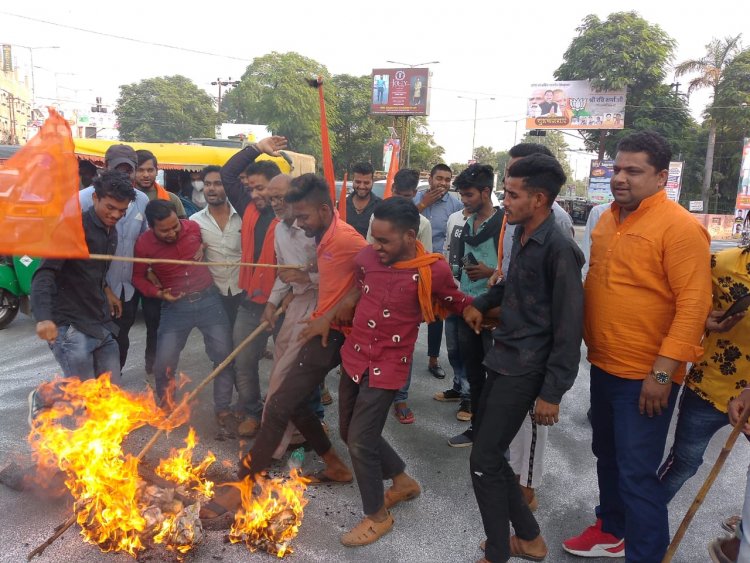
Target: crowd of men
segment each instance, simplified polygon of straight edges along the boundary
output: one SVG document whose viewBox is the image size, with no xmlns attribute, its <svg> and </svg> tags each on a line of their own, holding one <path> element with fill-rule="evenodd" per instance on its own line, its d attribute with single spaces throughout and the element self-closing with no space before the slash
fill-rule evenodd
<svg viewBox="0 0 750 563">
<path fill-rule="evenodd" d="M 208 357 L 216 366 L 264 322 L 267 326 L 214 381 L 214 411 L 220 433 L 255 438 L 238 469 L 240 479 L 261 474 L 293 444 L 304 440 L 325 462 L 324 470 L 308 476 L 312 484 L 358 482 L 365 518 L 340 538 L 345 546 L 372 544 L 394 527 L 392 508 L 422 492 L 394 447 L 381 435 L 390 412 L 404 425 L 416 420 L 407 402 L 419 324 L 428 323 L 428 371 L 439 380 L 447 376 L 438 359 L 444 333 L 453 382 L 435 400 L 458 403 L 457 419 L 468 422 L 466 431 L 447 439 L 451 447 L 472 447 L 468 468 L 487 537 L 481 561 L 500 562 L 515 556 L 540 561 L 549 554 L 535 516 L 549 428 L 559 421 L 561 400 L 578 376 L 582 339 L 591 365 L 591 422 L 599 488 L 594 524 L 562 545 L 567 552 L 584 557 L 623 557 L 632 562 L 660 562 L 669 544 L 668 503 L 698 468 L 711 436 L 750 403 L 744 372 L 750 364 L 744 315 L 723 316 L 730 304 L 750 292 L 750 254 L 747 248 L 728 249 L 711 257 L 707 231 L 664 193 L 671 152 L 664 138 L 648 130 L 624 137 L 618 146 L 611 185 L 614 202 L 591 212 L 582 251 L 575 241 L 571 219 L 555 201 L 566 180 L 562 167 L 545 146 L 528 143 L 513 146 L 504 176 L 504 206 L 496 205 L 493 168 L 475 163 L 456 175 L 443 163 L 430 170 L 427 189 L 417 192 L 420 172 L 404 168 L 394 177 L 393 196 L 383 201 L 372 193 L 374 170 L 369 163 L 356 164 L 344 222 L 323 179 L 310 173 L 294 178 L 260 155 L 276 156 L 287 145 L 284 137 L 270 137 L 239 151 L 222 167 L 208 166 L 199 174 L 206 207 L 187 220 L 177 198 L 156 183 L 157 159 L 152 153 L 114 144 L 107 152 L 104 168 L 80 194 L 86 240 L 92 252 L 155 259 L 177 259 L 191 264 L 44 260 L 33 279 L 32 300 L 39 338 L 47 340 L 65 376 L 87 378 L 110 372 L 115 383 L 128 357 L 128 334 L 141 301 L 148 334 L 145 362 L 162 405 L 169 406 L 181 353 L 193 328 L 202 332 Z M 350 455 L 351 468 L 336 449 L 323 419 L 326 376 L 338 367 L 339 434 Z M 202 508 L 201 517 L 206 528 L 227 527 L 241 503 L 236 487 L 222 487 L 214 500 Z M 710 544 L 715 561 L 750 561 L 750 544 L 737 517 L 725 523 L 737 536 Z M 53 382 L 30 392 L 30 420 L 60 397 Z M 261 389 L 259 363 L 272 336 L 274 361 L 267 389 Z M 675 442 L 663 464 L 668 428 L 682 388 Z"/>
</svg>

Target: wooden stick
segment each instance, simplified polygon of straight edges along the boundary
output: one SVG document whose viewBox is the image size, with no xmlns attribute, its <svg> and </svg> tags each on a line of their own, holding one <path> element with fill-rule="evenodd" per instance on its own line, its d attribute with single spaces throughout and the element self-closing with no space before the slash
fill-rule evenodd
<svg viewBox="0 0 750 563">
<path fill-rule="evenodd" d="M 89 259 L 112 261 L 137 263 L 156 264 L 160 263 L 169 264 L 185 265 L 204 266 L 227 266 L 256 267 L 283 269 L 304 269 L 304 265 L 292 264 L 285 265 L 283 264 L 267 264 L 255 263 L 233 262 L 215 262 L 193 261 L 170 259 L 143 258 L 119 256 L 102 254 L 90 254 Z"/>
<path fill-rule="evenodd" d="M 671 542 L 667 552 L 661 563 L 670 563 L 678 548 L 693 518 L 719 474 L 726 460 L 742 430 L 750 417 L 750 404 L 748 404 L 742 412 L 736 425 L 734 426 L 710 472 L 681 523 Z"/>
<path fill-rule="evenodd" d="M 231 352 L 192 392 L 185 396 L 180 403 L 164 421 L 168 422 L 184 408 L 212 381 L 228 366 L 241 351 L 270 326 L 268 321 L 264 321 Z M 45 549 L 55 541 L 77 521 L 75 506 L 74 512 L 67 520 L 55 528 L 54 534 L 27 555 L 27 561 L 31 561 L 34 557 L 42 554 Z M 157 441 L 164 433 L 164 429 L 159 429 L 142 449 L 136 458 L 140 461 L 150 451 Z M 284 311 L 286 307 L 279 307 L 274 314 L 274 318 L 278 318 Z"/>
</svg>

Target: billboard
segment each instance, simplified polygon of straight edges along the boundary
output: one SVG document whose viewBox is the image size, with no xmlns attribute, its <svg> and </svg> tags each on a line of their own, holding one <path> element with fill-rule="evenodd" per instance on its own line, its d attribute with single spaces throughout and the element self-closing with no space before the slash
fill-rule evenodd
<svg viewBox="0 0 750 563">
<path fill-rule="evenodd" d="M 613 201 L 610 184 L 613 173 L 614 160 L 592 160 L 590 166 L 589 183 L 587 196 L 588 200 L 599 204 Z M 665 188 L 667 194 L 667 198 L 678 203 L 681 189 L 681 181 L 683 166 L 683 162 L 670 162 L 668 178 Z"/>
<path fill-rule="evenodd" d="M 385 115 L 414 115 L 425 116 L 429 114 L 429 77 L 430 73 L 428 68 L 407 68 L 405 69 L 373 69 L 372 77 L 371 113 Z"/>
<path fill-rule="evenodd" d="M 750 138 L 745 138 L 744 140 L 739 180 L 738 185 L 738 191 L 736 201 L 736 207 L 737 211 L 750 209 Z"/>
<path fill-rule="evenodd" d="M 600 92 L 591 88 L 589 81 L 566 81 L 532 84 L 527 104 L 526 129 L 623 129 L 626 103 L 626 90 L 621 90 Z"/>
<path fill-rule="evenodd" d="M 383 170 L 388 172 L 390 169 L 391 158 L 395 152 L 397 159 L 400 151 L 400 139 L 387 139 L 384 144 L 383 151 Z"/>
</svg>

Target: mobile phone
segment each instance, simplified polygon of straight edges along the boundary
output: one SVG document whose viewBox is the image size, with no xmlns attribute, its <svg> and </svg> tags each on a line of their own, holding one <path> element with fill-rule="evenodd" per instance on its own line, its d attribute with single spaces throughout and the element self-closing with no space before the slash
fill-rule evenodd
<svg viewBox="0 0 750 563">
<path fill-rule="evenodd" d="M 735 301 L 719 320 L 719 323 L 723 322 L 730 317 L 736 314 L 746 311 L 750 306 L 750 294 L 746 294 Z"/>
<path fill-rule="evenodd" d="M 471 251 L 469 253 L 463 256 L 462 259 L 463 265 L 466 267 L 472 265 L 470 266 L 478 265 L 479 263 L 476 258 Z"/>
</svg>

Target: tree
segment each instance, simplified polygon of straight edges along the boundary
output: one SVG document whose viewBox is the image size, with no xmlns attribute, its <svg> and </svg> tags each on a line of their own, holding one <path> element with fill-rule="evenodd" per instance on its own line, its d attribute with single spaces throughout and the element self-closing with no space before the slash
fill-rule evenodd
<svg viewBox="0 0 750 563">
<path fill-rule="evenodd" d="M 492 166 L 496 173 L 502 176 L 505 168 L 510 158 L 509 154 L 505 151 L 500 151 L 496 152 L 490 147 L 479 146 L 475 150 L 475 159 L 478 163 Z"/>
<path fill-rule="evenodd" d="M 376 168 L 382 167 L 383 143 L 389 135 L 387 118 L 383 116 L 374 116 L 370 114 L 370 107 L 372 87 L 370 75 L 357 77 L 345 74 L 334 76 L 331 81 L 335 89 L 333 97 L 339 121 L 329 129 L 335 138 L 336 151 L 333 153 L 334 167 L 340 178 L 345 171 L 351 170 L 352 165 L 358 162 L 372 162 Z"/>
<path fill-rule="evenodd" d="M 161 142 L 185 141 L 192 137 L 214 137 L 215 131 L 216 114 L 211 97 L 185 76 L 176 75 L 145 79 L 138 83 L 120 86 L 120 94 L 115 112 L 118 118 L 120 139 L 124 141 Z"/>
<path fill-rule="evenodd" d="M 706 47 L 706 52 L 704 56 L 698 59 L 689 59 L 678 64 L 675 68 L 675 76 L 678 77 L 686 74 L 699 73 L 690 82 L 688 86 L 688 95 L 694 91 L 706 87 L 711 88 L 713 96 L 714 104 L 719 95 L 722 84 L 722 75 L 726 67 L 739 50 L 741 34 L 734 37 L 727 37 L 722 40 L 714 38 Z M 717 123 L 711 112 L 711 105 L 706 112 L 709 129 L 709 134 L 705 159 L 702 188 L 701 193 L 703 201 L 704 209 L 708 209 L 708 200 L 711 189 L 711 182 L 717 130 Z"/>
<path fill-rule="evenodd" d="M 223 100 L 222 109 L 232 122 L 264 124 L 274 133 L 288 138 L 290 150 L 316 155 L 318 162 L 322 162 L 319 103 L 317 90 L 309 85 L 308 80 L 322 75 L 329 128 L 334 130 L 339 124 L 335 100 L 335 87 L 325 66 L 314 60 L 293 52 L 281 53 L 274 52 L 254 59 L 241 78 L 240 84 L 229 92 Z M 336 153 L 336 137 L 331 138 L 331 152 Z"/>
<path fill-rule="evenodd" d="M 549 130 L 544 137 L 531 136 L 528 131 L 520 142 L 529 143 L 534 143 L 543 145 L 550 149 L 553 155 L 561 164 L 568 179 L 572 182 L 573 174 L 569 161 L 567 153 L 569 147 L 562 132 L 554 130 Z"/>
<path fill-rule="evenodd" d="M 411 120 L 411 133 L 409 153 L 407 157 L 411 168 L 415 168 L 424 171 L 430 170 L 435 165 L 442 162 L 444 152 L 444 148 L 436 144 L 433 134 L 429 131 L 426 118 L 424 117 L 413 117 Z"/>
<path fill-rule="evenodd" d="M 666 107 L 657 106 L 649 101 L 660 88 L 665 77 L 668 63 L 672 60 L 675 42 L 660 26 L 649 23 L 634 11 L 611 13 L 604 22 L 595 15 L 587 15 L 576 31 L 580 34 L 573 39 L 563 56 L 564 61 L 553 74 L 557 80 L 590 80 L 593 87 L 602 90 L 628 88 L 627 106 L 624 118 L 625 129 L 637 128 L 633 125 L 641 119 L 641 110 L 645 109 L 649 113 L 651 122 L 667 122 L 674 117 L 674 104 L 685 104 L 674 100 Z M 597 131 L 580 131 L 589 150 L 597 150 L 602 134 Z M 618 134 L 617 130 L 609 130 L 604 133 L 605 152 L 612 156 Z"/>
</svg>

